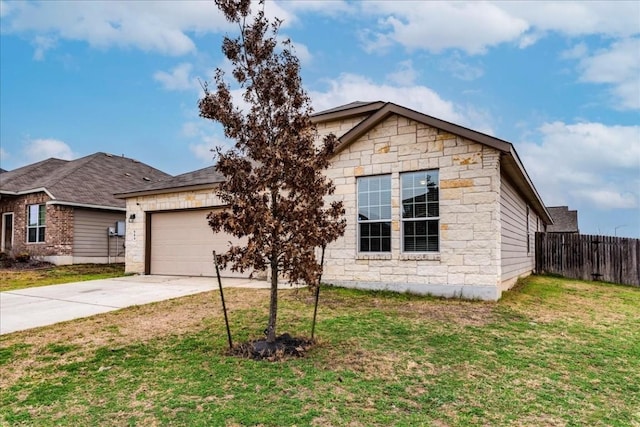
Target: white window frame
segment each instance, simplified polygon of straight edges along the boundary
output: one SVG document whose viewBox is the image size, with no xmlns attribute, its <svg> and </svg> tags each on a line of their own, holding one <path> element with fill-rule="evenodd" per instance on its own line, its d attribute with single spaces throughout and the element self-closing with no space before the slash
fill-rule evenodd
<svg viewBox="0 0 640 427">
<path fill-rule="evenodd" d="M 46 204 L 32 204 L 27 206 L 27 214 L 26 223 L 27 227 L 26 236 L 26 243 L 33 244 L 41 243 L 45 243 L 46 239 Z M 37 207 L 38 211 L 38 215 L 37 222 L 34 226 L 31 222 L 31 218 L 32 212 L 31 211 L 33 207 Z M 35 240 L 30 242 L 30 230 L 35 228 Z M 41 224 L 40 219 L 40 210 L 44 208 L 44 217 Z M 43 231 L 44 237 L 41 241 L 40 236 L 40 232 L 41 228 Z"/>
<path fill-rule="evenodd" d="M 357 178 L 356 201 L 357 207 L 356 211 L 357 219 L 357 252 L 364 254 L 388 254 L 392 253 L 393 241 L 392 221 L 393 209 L 392 175 L 390 174 L 381 175 L 363 176 Z M 382 204 L 381 199 L 377 205 L 367 205 L 367 207 L 376 206 L 381 208 L 387 206 L 388 206 L 388 218 L 367 219 L 365 220 L 360 218 L 360 211 L 361 187 L 365 180 L 370 180 L 377 178 L 387 178 L 389 182 L 389 188 L 384 190 L 378 190 L 379 197 L 382 191 L 389 192 L 389 204 Z M 383 244 L 381 239 L 379 251 L 368 250 L 362 250 L 362 242 L 361 229 L 363 224 L 387 224 L 389 229 L 389 234 L 388 238 L 389 242 L 389 246 L 388 250 L 382 250 Z M 374 192 L 367 190 L 367 195 L 371 194 Z M 381 234 L 380 238 L 387 238 Z"/>
<path fill-rule="evenodd" d="M 404 172 L 400 174 L 400 218 L 402 226 L 400 235 L 401 241 L 400 247 L 403 254 L 435 254 L 440 252 L 441 243 L 440 222 L 440 188 L 439 169 L 426 169 L 424 170 L 410 171 Z M 411 217 L 407 218 L 404 217 L 403 191 L 405 190 L 403 183 L 404 178 L 418 173 L 422 173 L 426 174 L 433 173 L 437 174 L 436 185 L 438 192 L 437 206 L 438 206 L 438 216 L 428 216 L 428 207 L 429 203 L 425 198 L 426 208 L 426 216 L 422 218 Z M 435 222 L 437 231 L 437 250 L 415 251 L 405 250 L 405 224 L 408 222 L 425 222 L 427 229 L 427 247 L 428 245 L 428 226 L 429 222 Z"/>
</svg>

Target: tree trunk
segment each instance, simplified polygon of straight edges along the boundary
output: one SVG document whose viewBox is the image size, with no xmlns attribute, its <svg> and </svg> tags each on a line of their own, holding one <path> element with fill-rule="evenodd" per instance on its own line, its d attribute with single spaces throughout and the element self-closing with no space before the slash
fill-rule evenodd
<svg viewBox="0 0 640 427">
<path fill-rule="evenodd" d="M 271 343 L 275 342 L 276 336 L 277 308 L 278 303 L 277 299 L 278 283 L 278 265 L 277 260 L 273 261 L 272 259 L 271 266 L 271 290 L 270 294 L 269 317 L 267 331 L 267 342 Z"/>
<path fill-rule="evenodd" d="M 269 318 L 267 330 L 267 342 L 274 343 L 276 339 L 277 307 L 278 305 L 278 296 L 277 292 L 279 271 L 278 266 L 278 254 L 275 243 L 272 248 L 270 260 L 271 274 L 271 286 L 269 312 Z M 270 188 L 271 202 L 271 212 L 273 219 L 278 217 L 278 188 Z M 273 235 L 273 244 L 277 240 L 279 240 L 279 236 Z"/>
</svg>

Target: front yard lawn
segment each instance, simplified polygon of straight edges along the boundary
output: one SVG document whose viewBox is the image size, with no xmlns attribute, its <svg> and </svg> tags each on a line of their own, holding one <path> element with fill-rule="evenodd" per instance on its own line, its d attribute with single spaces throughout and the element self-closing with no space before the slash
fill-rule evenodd
<svg viewBox="0 0 640 427">
<path fill-rule="evenodd" d="M 144 306 L 139 306 L 89 318 L 2 336 L 0 355 L 0 425 L 64 425 L 305 426 L 447 426 L 490 425 L 538 426 L 640 426 L 640 289 L 546 277 L 532 277 L 523 281 L 498 303 L 472 302 L 330 288 L 322 288 L 317 330 L 319 342 L 304 358 L 275 362 L 260 362 L 226 356 L 226 334 L 218 293 L 211 292 Z M 258 337 L 266 325 L 268 290 L 227 289 L 225 293 L 235 341 Z M 280 332 L 307 336 L 313 307 L 312 298 L 305 290 L 280 292 Z"/>
<path fill-rule="evenodd" d="M 39 286 L 43 286 L 81 281 L 119 277 L 124 275 L 124 263 L 117 264 L 81 264 L 61 266 L 51 266 L 42 268 L 23 270 L 25 269 L 6 268 L 0 269 L 0 291 L 7 291 Z"/>
</svg>

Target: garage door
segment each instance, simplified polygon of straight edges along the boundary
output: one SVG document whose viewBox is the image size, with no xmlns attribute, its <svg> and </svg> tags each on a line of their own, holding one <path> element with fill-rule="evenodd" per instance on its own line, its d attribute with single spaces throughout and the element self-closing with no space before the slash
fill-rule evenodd
<svg viewBox="0 0 640 427">
<path fill-rule="evenodd" d="M 152 213 L 151 218 L 150 273 L 162 275 L 215 276 L 215 268 L 213 263 L 212 250 L 222 254 L 228 249 L 230 241 L 237 245 L 240 240 L 225 233 L 214 234 L 208 224 L 206 216 L 211 210 L 190 210 L 161 213 Z M 221 271 L 221 275 L 225 277 L 249 277 L 249 272 L 241 273 L 228 270 Z"/>
</svg>

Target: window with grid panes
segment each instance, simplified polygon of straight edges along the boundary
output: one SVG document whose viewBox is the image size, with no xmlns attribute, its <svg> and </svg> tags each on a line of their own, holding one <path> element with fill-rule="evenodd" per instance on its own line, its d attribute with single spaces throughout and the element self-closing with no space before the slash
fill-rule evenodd
<svg viewBox="0 0 640 427">
<path fill-rule="evenodd" d="M 391 175 L 382 175 L 380 176 L 362 177 L 357 180 L 358 192 L 358 250 L 361 252 L 391 252 Z"/>
<path fill-rule="evenodd" d="M 437 170 L 430 170 L 406 173 L 401 174 L 402 222 L 402 247 L 404 252 L 439 252 L 439 178 Z"/>
<path fill-rule="evenodd" d="M 28 218 L 27 227 L 27 243 L 40 243 L 45 241 L 45 227 L 46 205 L 41 204 L 39 205 L 29 205 L 27 214 Z"/>
</svg>

